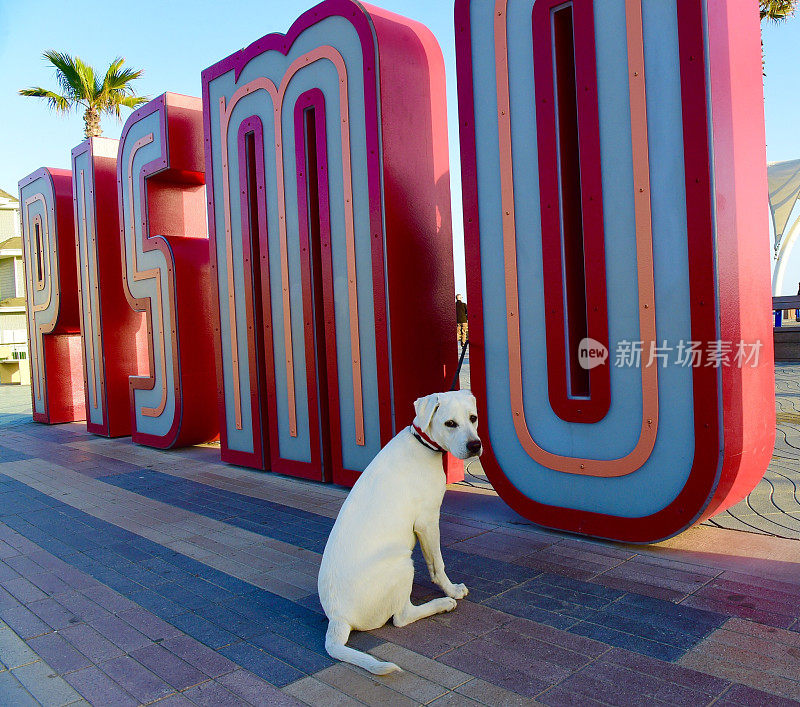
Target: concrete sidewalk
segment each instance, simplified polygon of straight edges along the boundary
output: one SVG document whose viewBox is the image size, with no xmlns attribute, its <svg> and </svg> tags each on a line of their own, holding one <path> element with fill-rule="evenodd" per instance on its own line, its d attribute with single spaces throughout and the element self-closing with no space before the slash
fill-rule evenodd
<svg viewBox="0 0 800 707">
<path fill-rule="evenodd" d="M 491 492 L 457 486 L 448 491 L 442 517 L 443 552 L 451 579 L 468 584 L 470 595 L 454 611 L 398 629 L 391 626 L 353 637 L 350 644 L 401 664 L 405 673 L 379 678 L 332 660 L 324 652 L 325 621 L 316 596 L 316 574 L 322 549 L 346 490 L 223 465 L 213 446 L 163 452 L 88 435 L 81 424 L 46 427 L 11 409 L 9 388 L 0 388 L 0 662 L 0 704 L 188 705 L 365 704 L 507 705 L 526 704 L 796 704 L 800 699 L 800 542 L 703 525 L 659 545 L 630 547 L 542 531 L 515 514 Z M 415 602 L 438 594 L 418 564 Z"/>
</svg>

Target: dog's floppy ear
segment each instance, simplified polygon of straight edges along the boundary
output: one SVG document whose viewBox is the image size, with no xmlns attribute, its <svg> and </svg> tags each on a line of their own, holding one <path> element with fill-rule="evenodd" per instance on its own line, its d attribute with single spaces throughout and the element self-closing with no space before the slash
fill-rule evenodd
<svg viewBox="0 0 800 707">
<path fill-rule="evenodd" d="M 415 414 L 414 424 L 424 432 L 429 428 L 432 418 L 439 405 L 439 394 L 435 393 L 418 399 L 414 402 Z"/>
</svg>

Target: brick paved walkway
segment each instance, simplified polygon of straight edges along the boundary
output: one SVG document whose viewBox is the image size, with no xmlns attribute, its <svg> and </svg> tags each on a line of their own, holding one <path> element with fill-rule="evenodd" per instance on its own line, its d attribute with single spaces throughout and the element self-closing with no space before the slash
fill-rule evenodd
<svg viewBox="0 0 800 707">
<path fill-rule="evenodd" d="M 721 527 L 800 540 L 800 364 L 783 363 L 776 366 L 776 396 L 777 418 L 776 441 L 773 457 L 764 478 L 746 499 L 707 522 Z"/>
<path fill-rule="evenodd" d="M 405 673 L 379 678 L 330 659 L 323 650 L 325 623 L 315 592 L 316 574 L 325 539 L 346 492 L 341 489 L 223 465 L 213 446 L 163 452 L 88 435 L 80 424 L 45 427 L 5 412 L 8 388 L 0 388 L 0 683 L 0 704 L 189 705 L 357 704 L 515 705 L 520 704 L 797 704 L 800 695 L 800 542 L 702 526 L 657 546 L 635 547 L 592 541 L 537 529 L 487 491 L 456 486 L 448 491 L 442 515 L 443 553 L 452 579 L 467 582 L 471 595 L 454 611 L 398 629 L 390 625 L 368 634 L 354 634 L 351 644 L 405 667 Z M 419 564 L 414 596 L 418 602 L 437 593 Z"/>
<path fill-rule="evenodd" d="M 30 422 L 31 418 L 31 397 L 30 386 L 8 385 L 0 385 L 0 428 L 25 422 Z"/>
</svg>

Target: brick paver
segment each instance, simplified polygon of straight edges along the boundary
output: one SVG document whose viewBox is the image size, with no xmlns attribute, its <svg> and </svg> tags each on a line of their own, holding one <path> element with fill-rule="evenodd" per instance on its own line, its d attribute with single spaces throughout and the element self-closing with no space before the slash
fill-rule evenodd
<svg viewBox="0 0 800 707">
<path fill-rule="evenodd" d="M 67 664 L 63 653 L 58 650 L 40 650 L 42 644 L 34 645 L 32 641 L 27 643 L 6 625 L 0 622 L 0 657 L 3 661 L 0 665 L 0 705 L 33 705 L 44 704 L 75 705 L 86 704 L 81 694 L 59 675 L 63 668 L 74 670 L 80 661 Z M 42 659 L 42 653 L 50 653 L 53 660 L 50 664 Z M 56 664 L 59 660 L 63 664 L 61 668 Z"/>
<path fill-rule="evenodd" d="M 29 422 L 31 418 L 31 390 L 30 386 L 9 385 L 0 385 L 0 428 Z"/>
<path fill-rule="evenodd" d="M 468 583 L 470 594 L 455 611 L 397 629 L 391 624 L 367 634 L 353 634 L 350 644 L 403 666 L 404 673 L 379 678 L 330 659 L 324 651 L 325 619 L 316 595 L 316 575 L 324 544 L 346 490 L 223 465 L 214 446 L 164 452 L 88 435 L 80 424 L 41 427 L 24 416 L 2 418 L 6 389 L 0 389 L 0 656 L 0 704 L 144 704 L 175 705 L 358 704 L 511 705 L 528 704 L 777 704 L 800 700 L 800 583 L 800 544 L 706 526 L 655 547 L 628 547 L 543 531 L 522 520 L 489 493 L 460 486 L 448 492 L 442 514 L 443 552 L 451 578 Z M 417 602 L 440 592 L 427 579 L 424 563 L 415 555 L 418 571 L 413 596 Z"/>
</svg>

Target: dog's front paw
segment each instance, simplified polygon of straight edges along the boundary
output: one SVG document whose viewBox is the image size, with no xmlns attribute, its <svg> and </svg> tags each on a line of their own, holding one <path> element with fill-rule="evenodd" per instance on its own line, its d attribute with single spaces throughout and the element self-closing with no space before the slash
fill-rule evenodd
<svg viewBox="0 0 800 707">
<path fill-rule="evenodd" d="M 447 596 L 456 599 L 461 599 L 467 596 L 468 592 L 468 589 L 465 584 L 452 584 L 447 588 L 445 592 Z"/>
</svg>

